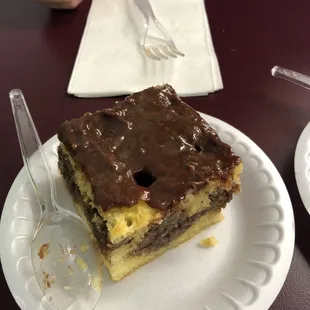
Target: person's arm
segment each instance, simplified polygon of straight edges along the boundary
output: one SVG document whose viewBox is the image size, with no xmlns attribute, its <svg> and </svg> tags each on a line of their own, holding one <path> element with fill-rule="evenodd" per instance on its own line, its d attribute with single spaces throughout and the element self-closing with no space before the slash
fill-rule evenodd
<svg viewBox="0 0 310 310">
<path fill-rule="evenodd" d="M 38 2 L 44 3 L 50 7 L 52 8 L 59 9 L 73 9 L 77 7 L 83 0 L 35 0 Z"/>
</svg>

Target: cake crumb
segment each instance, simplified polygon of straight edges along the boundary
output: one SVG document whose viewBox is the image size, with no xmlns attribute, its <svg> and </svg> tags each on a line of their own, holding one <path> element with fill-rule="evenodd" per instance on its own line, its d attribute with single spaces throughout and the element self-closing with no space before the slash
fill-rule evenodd
<svg viewBox="0 0 310 310">
<path fill-rule="evenodd" d="M 51 276 L 51 275 L 44 271 L 43 272 L 43 284 L 45 289 L 47 288 L 51 288 L 51 286 L 54 282 L 56 278 L 55 276 Z"/>
<path fill-rule="evenodd" d="M 79 267 L 84 273 L 88 268 L 88 266 L 82 258 L 76 258 L 75 263 L 76 261 L 76 263 Z"/>
<path fill-rule="evenodd" d="M 76 253 L 75 249 L 69 249 L 68 253 L 70 254 L 68 255 L 73 255 L 73 257 Z"/>
<path fill-rule="evenodd" d="M 63 255 L 63 258 L 68 258 L 66 259 L 74 257 L 76 253 L 75 249 L 68 247 L 63 247 L 60 243 L 59 246 Z"/>
<path fill-rule="evenodd" d="M 207 238 L 200 241 L 200 245 L 204 247 L 213 247 L 217 245 L 218 244 L 218 240 L 212 235 L 212 236 Z"/>
<path fill-rule="evenodd" d="M 71 290 L 73 289 L 69 286 L 64 286 L 64 290 L 67 291 Z"/>
<path fill-rule="evenodd" d="M 88 249 L 89 248 L 87 244 L 81 244 L 80 249 L 82 253 L 85 253 Z"/>
<path fill-rule="evenodd" d="M 97 291 L 101 290 L 102 280 L 99 276 L 95 276 L 91 278 L 91 283 L 90 283 L 92 288 Z"/>
<path fill-rule="evenodd" d="M 38 255 L 42 261 L 45 258 L 49 252 L 49 243 L 46 243 L 42 245 L 41 246 L 39 250 Z"/>
</svg>

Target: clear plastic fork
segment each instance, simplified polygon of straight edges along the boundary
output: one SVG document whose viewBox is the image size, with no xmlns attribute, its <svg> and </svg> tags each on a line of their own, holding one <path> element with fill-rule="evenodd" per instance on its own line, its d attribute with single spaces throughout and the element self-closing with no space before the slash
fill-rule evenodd
<svg viewBox="0 0 310 310">
<path fill-rule="evenodd" d="M 179 50 L 177 48 L 171 37 L 168 34 L 163 25 L 159 22 L 154 13 L 149 0 L 134 0 L 135 3 L 140 10 L 144 16 L 144 22 L 145 32 L 142 40 L 141 45 L 146 56 L 154 60 L 158 61 L 162 59 L 175 58 L 178 56 L 186 56 Z"/>
<path fill-rule="evenodd" d="M 298 72 L 294 71 L 284 68 L 277 66 L 276 66 L 272 68 L 271 72 L 272 76 L 279 78 L 281 78 L 298 85 L 310 90 L 310 76 L 305 75 Z"/>
<path fill-rule="evenodd" d="M 98 302 L 101 293 L 102 269 L 96 249 L 89 235 L 89 230 L 81 219 L 74 213 L 59 205 L 56 193 L 55 181 L 38 134 L 21 90 L 14 89 L 9 94 L 22 156 L 29 180 L 41 208 L 40 220 L 33 234 L 31 244 L 31 257 L 34 274 L 43 293 L 56 310 L 93 310 Z"/>
</svg>

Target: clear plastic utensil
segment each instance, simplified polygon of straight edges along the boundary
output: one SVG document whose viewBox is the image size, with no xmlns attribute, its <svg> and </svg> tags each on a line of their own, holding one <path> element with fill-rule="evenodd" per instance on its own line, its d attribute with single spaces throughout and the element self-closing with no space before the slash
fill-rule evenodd
<svg viewBox="0 0 310 310">
<path fill-rule="evenodd" d="M 277 66 L 276 66 L 272 68 L 271 72 L 272 76 L 284 79 L 288 81 L 296 84 L 310 90 L 310 77 L 300 73 L 287 69 Z"/>
<path fill-rule="evenodd" d="M 149 0 L 134 0 L 134 2 L 143 14 L 144 16 L 144 23 L 145 31 L 141 45 L 146 56 L 154 60 L 158 61 L 162 59 L 177 58 L 177 56 L 185 56 L 182 52 L 178 50 L 174 42 L 167 32 L 163 25 L 159 21 L 156 17 L 150 4 Z"/>
<path fill-rule="evenodd" d="M 41 214 L 40 221 L 33 235 L 31 246 L 31 257 L 35 276 L 42 291 L 55 308 L 59 310 L 93 310 L 100 296 L 102 279 L 101 267 L 97 253 L 92 241 L 89 236 L 89 230 L 78 216 L 62 207 L 57 202 L 54 181 L 50 167 L 44 154 L 42 145 L 21 90 L 12 90 L 9 94 L 22 155 L 25 167 L 28 173 L 29 179 L 41 208 Z"/>
</svg>

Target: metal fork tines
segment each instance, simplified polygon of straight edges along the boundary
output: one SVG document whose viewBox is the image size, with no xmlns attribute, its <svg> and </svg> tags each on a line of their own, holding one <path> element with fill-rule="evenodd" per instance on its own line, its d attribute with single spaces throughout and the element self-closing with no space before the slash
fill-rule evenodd
<svg viewBox="0 0 310 310">
<path fill-rule="evenodd" d="M 182 52 L 178 50 L 175 44 L 172 39 L 168 34 L 164 27 L 157 19 L 148 0 L 133 0 L 144 16 L 145 33 L 143 38 L 141 42 L 141 45 L 146 56 L 152 59 L 157 60 L 172 58 L 177 58 L 177 56 L 185 56 Z"/>
</svg>

